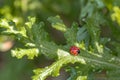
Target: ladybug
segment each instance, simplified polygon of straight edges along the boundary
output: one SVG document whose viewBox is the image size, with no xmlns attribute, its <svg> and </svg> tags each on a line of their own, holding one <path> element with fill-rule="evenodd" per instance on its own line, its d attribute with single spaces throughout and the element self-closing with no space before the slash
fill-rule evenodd
<svg viewBox="0 0 120 80">
<path fill-rule="evenodd" d="M 77 56 L 80 52 L 80 48 L 79 48 L 75 46 L 71 46 L 70 49 L 70 53 L 75 56 Z"/>
</svg>

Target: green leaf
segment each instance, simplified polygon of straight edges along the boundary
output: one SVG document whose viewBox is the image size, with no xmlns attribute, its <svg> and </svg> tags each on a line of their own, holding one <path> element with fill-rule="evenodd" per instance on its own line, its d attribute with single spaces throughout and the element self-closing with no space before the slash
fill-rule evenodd
<svg viewBox="0 0 120 80">
<path fill-rule="evenodd" d="M 76 79 L 77 73 L 75 69 L 76 68 L 70 67 L 70 71 L 69 69 L 70 77 L 66 80 L 75 80 Z M 68 69 L 67 68 L 67 70 L 68 70 Z"/>
<path fill-rule="evenodd" d="M 110 58 L 106 60 L 105 59 L 100 57 L 100 56 L 98 57 L 94 54 L 90 54 L 84 51 L 81 51 L 81 56 L 72 56 L 68 54 L 67 54 L 55 62 L 51 65 L 43 69 L 38 69 L 34 70 L 35 75 L 31 78 L 33 78 L 33 80 L 45 80 L 47 76 L 51 76 L 50 75 L 54 76 L 58 76 L 59 74 L 59 72 L 60 68 L 69 63 L 71 63 L 75 64 L 73 63 L 78 62 L 82 64 L 86 65 L 86 61 L 88 66 L 89 65 L 90 65 L 89 68 L 86 68 L 89 70 L 91 65 L 91 67 L 94 66 L 92 67 L 98 66 L 96 67 L 110 69 L 111 67 L 114 68 L 118 69 L 120 68 L 117 64 L 113 62 L 109 62 L 109 61 L 111 58 L 110 56 Z M 86 76 L 81 76 L 79 78 L 78 76 L 78 80 L 80 78 L 82 78 L 86 79 Z M 65 54 L 63 53 L 67 53 L 68 52 L 59 51 L 57 52 L 62 52 L 61 55 Z M 60 56 L 60 53 L 59 54 Z M 87 54 L 89 55 L 86 55 Z M 69 56 L 66 56 L 67 55 Z M 119 60 L 118 61 L 119 63 Z"/>
<path fill-rule="evenodd" d="M 43 44 L 40 45 L 40 50 L 38 50 L 48 58 L 50 59 L 57 58 L 57 51 L 59 47 L 59 46 L 54 43 L 55 42 L 49 42 L 45 41 L 41 43 Z"/>
<path fill-rule="evenodd" d="M 84 80 L 82 78 L 88 79 L 87 78 L 86 74 L 87 75 L 88 75 L 90 70 L 91 70 L 91 66 L 90 65 L 75 63 L 77 64 L 72 65 L 72 67 L 68 67 L 67 71 L 68 71 L 69 74 L 70 72 L 70 77 L 66 80 L 78 80 L 76 79 L 80 80 Z"/>
<path fill-rule="evenodd" d="M 53 28 L 54 28 L 60 31 L 65 32 L 67 28 L 64 24 L 62 20 L 61 21 L 60 16 L 56 16 L 54 17 L 49 17 L 48 20 L 51 24 Z"/>
<path fill-rule="evenodd" d="M 70 55 L 69 53 L 61 49 L 59 49 L 57 50 L 58 58 L 59 59 L 60 59 L 64 57 L 66 57 Z"/>
<path fill-rule="evenodd" d="M 1 33 L 6 34 L 12 34 L 16 35 L 19 34 L 23 36 L 24 37 L 26 37 L 25 30 L 24 28 L 20 28 L 23 30 L 19 31 L 17 30 L 15 25 L 13 21 L 10 21 L 5 19 L 1 19 L 0 22 L 0 26 L 1 28 L 5 28 L 6 30 Z"/>
<path fill-rule="evenodd" d="M 101 44 L 100 43 L 100 29 L 99 22 L 99 18 L 97 19 L 96 17 L 95 19 L 89 18 L 86 22 L 87 24 L 86 29 L 87 27 L 88 34 L 89 34 L 91 38 L 91 42 L 95 51 L 95 52 L 102 53 L 103 53 L 103 48 Z M 96 16 L 95 14 L 94 16 L 98 17 L 99 15 L 98 16 L 96 12 Z"/>
<path fill-rule="evenodd" d="M 6 30 L 2 31 L 2 34 L 7 35 L 13 35 L 15 39 L 24 43 L 29 42 L 28 38 L 26 34 L 26 31 L 24 27 L 22 27 L 19 29 L 18 30 L 14 22 L 6 19 L 1 19 L 0 22 L 0 28 L 4 29 Z"/>
<path fill-rule="evenodd" d="M 87 80 L 87 76 L 80 76 L 75 80 Z"/>
<path fill-rule="evenodd" d="M 77 23 L 73 23 L 71 28 L 68 28 L 66 32 L 65 31 L 64 35 L 67 41 L 67 43 L 72 44 L 72 45 L 77 42 L 77 35 L 78 27 Z"/>
<path fill-rule="evenodd" d="M 81 9 L 80 18 L 81 19 L 87 15 L 89 15 L 86 17 L 92 17 L 94 13 L 99 12 L 98 10 L 99 10 L 105 7 L 104 3 L 102 2 L 104 1 L 99 0 L 89 1 L 91 0 L 86 1 L 82 0 L 80 0 L 81 4 L 79 5 L 81 5 Z M 97 9 L 97 10 L 96 11 L 96 9 Z"/>
<path fill-rule="evenodd" d="M 32 28 L 31 28 L 33 39 L 32 39 L 38 48 L 40 46 L 42 42 L 46 41 L 48 38 L 48 36 L 47 31 L 46 33 L 43 27 L 44 27 L 44 23 L 42 22 L 38 23 L 40 24 L 36 24 L 32 25 Z"/>
<path fill-rule="evenodd" d="M 87 28 L 83 26 L 81 29 L 80 27 L 77 33 L 77 40 L 80 41 L 84 40 L 88 37 L 88 33 L 86 29 Z"/>
<path fill-rule="evenodd" d="M 35 75 L 31 78 L 34 80 L 45 80 L 47 76 L 51 75 L 54 76 L 58 76 L 59 74 L 59 72 L 60 68 L 69 63 L 73 63 L 78 62 L 82 64 L 85 64 L 85 62 L 83 58 L 79 58 L 78 56 L 74 57 L 74 56 L 69 55 L 67 56 L 63 56 L 65 57 L 61 58 L 55 62 L 50 66 L 47 67 L 43 69 L 35 69 L 34 71 Z M 63 55 L 65 53 L 67 52 L 65 52 L 60 54 Z M 58 52 L 60 52 L 59 50 Z M 63 51 L 62 50 L 62 52 L 63 52 Z"/>
<path fill-rule="evenodd" d="M 109 80 L 119 80 L 120 78 L 119 73 L 120 75 L 120 70 L 118 69 L 112 69 L 107 71 L 107 75 Z"/>
<path fill-rule="evenodd" d="M 32 58 L 37 57 L 39 52 L 38 49 L 34 48 L 30 48 L 32 49 L 19 49 L 11 50 L 12 55 L 13 57 L 17 57 L 19 59 L 26 55 L 28 58 L 29 59 L 34 59 Z"/>
<path fill-rule="evenodd" d="M 28 17 L 28 22 L 25 23 L 26 34 L 30 39 L 32 42 L 33 38 L 32 40 L 33 36 L 32 31 L 32 27 L 35 23 L 36 19 L 35 17 Z"/>
<path fill-rule="evenodd" d="M 92 4 L 91 1 L 88 1 L 86 5 L 85 4 L 84 6 L 85 2 L 81 0 L 81 4 L 83 8 L 81 8 L 80 19 L 87 15 L 87 13 L 89 17 L 90 16 L 92 15 L 95 8 L 94 0 Z M 82 5 L 82 3 L 83 3 L 83 4 Z M 88 8 L 89 8 L 89 9 L 88 10 Z"/>
</svg>

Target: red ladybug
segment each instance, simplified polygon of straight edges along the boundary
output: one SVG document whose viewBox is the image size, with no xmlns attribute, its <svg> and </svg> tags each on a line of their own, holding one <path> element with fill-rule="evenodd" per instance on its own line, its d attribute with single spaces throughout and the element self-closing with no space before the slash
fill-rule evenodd
<svg viewBox="0 0 120 80">
<path fill-rule="evenodd" d="M 77 56 L 80 52 L 80 48 L 79 48 L 75 46 L 71 46 L 70 49 L 70 53 L 73 55 Z"/>
</svg>

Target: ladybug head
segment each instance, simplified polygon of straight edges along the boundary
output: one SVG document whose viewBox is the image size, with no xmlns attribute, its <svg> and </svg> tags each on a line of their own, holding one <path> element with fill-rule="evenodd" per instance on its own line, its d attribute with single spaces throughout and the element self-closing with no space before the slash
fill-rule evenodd
<svg viewBox="0 0 120 80">
<path fill-rule="evenodd" d="M 77 53 L 80 54 L 80 50 L 77 50 Z"/>
</svg>

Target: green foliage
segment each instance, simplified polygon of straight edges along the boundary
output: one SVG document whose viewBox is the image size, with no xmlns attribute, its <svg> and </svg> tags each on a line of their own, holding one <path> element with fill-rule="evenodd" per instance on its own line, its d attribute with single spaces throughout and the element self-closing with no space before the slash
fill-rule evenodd
<svg viewBox="0 0 120 80">
<path fill-rule="evenodd" d="M 83 64 L 85 64 L 85 63 L 84 59 L 77 57 L 72 56 L 68 53 L 61 50 L 58 50 L 57 54 L 58 52 L 59 56 L 61 56 L 61 58 L 55 62 L 50 66 L 43 69 L 38 69 L 34 70 L 34 72 L 36 75 L 32 77 L 33 79 L 34 80 L 44 80 L 47 76 L 51 75 L 54 76 L 58 76 L 59 75 L 59 71 L 61 67 L 65 65 L 65 64 L 72 63 L 74 64 L 75 62 L 79 62 Z"/>
<path fill-rule="evenodd" d="M 18 59 L 21 58 L 26 55 L 28 56 L 28 59 L 32 59 L 36 56 L 38 56 L 38 50 L 35 48 L 31 49 L 33 48 L 29 49 L 20 49 L 12 50 L 11 52 L 13 57 L 17 57 Z"/>
<path fill-rule="evenodd" d="M 58 29 L 56 30 L 64 31 L 62 32 L 66 31 L 66 27 L 63 22 L 60 18 L 60 16 L 55 16 L 57 17 L 49 17 L 48 20 L 51 24 L 53 28 Z"/>
<path fill-rule="evenodd" d="M 106 75 L 102 78 L 109 80 L 119 80 L 120 78 L 119 73 L 120 75 L 120 58 L 120 53 L 119 55 L 120 49 L 120 41 L 119 37 L 120 29 L 119 24 L 114 24 L 110 16 L 112 12 L 111 6 L 112 7 L 113 7 L 112 0 L 109 2 L 107 2 L 103 0 L 100 1 L 96 0 L 89 0 L 87 1 L 83 0 L 79 0 L 79 3 L 81 7 L 79 15 L 79 21 L 82 22 L 86 23 L 81 25 L 81 27 L 75 20 L 72 24 L 71 27 L 66 26 L 62 19 L 58 15 L 49 17 L 41 22 L 34 17 L 28 17 L 28 21 L 23 23 L 23 26 L 19 25 L 19 28 L 17 22 L 14 21 L 14 18 L 11 18 L 11 20 L 5 18 L 1 18 L 0 21 L 0 30 L 2 35 L 7 35 L 13 37 L 16 42 L 19 45 L 15 45 L 12 49 L 11 52 L 12 56 L 17 58 L 19 59 L 25 57 L 23 56 L 27 56 L 27 59 L 31 59 L 33 60 L 37 59 L 36 57 L 40 58 L 41 57 L 38 57 L 43 55 L 46 59 L 53 60 L 55 61 L 50 65 L 42 68 L 38 68 L 33 70 L 34 74 L 32 77 L 33 80 L 44 80 L 49 76 L 51 76 L 56 77 L 60 75 L 60 69 L 63 68 L 68 72 L 70 73 L 70 74 L 67 80 L 95 80 L 100 79 L 94 75 L 98 74 L 96 73 L 101 73 L 105 71 L 104 75 Z M 54 29 L 62 32 L 67 43 L 58 45 L 52 40 L 51 36 L 47 30 L 50 25 L 45 24 L 47 19 L 48 21 Z M 69 9 L 70 7 L 68 3 L 66 1 L 62 0 L 58 0 L 56 1 L 61 2 L 62 6 L 58 5 L 57 4 L 58 10 L 55 8 L 53 8 L 53 11 L 59 12 L 63 9 L 66 9 L 62 12 L 65 14 L 69 13 Z M 80 51 L 81 53 L 77 56 L 71 55 L 69 52 L 69 48 L 73 45 L 80 47 Z M 103 28 L 109 28 L 112 35 L 103 32 L 108 32 L 103 29 Z M 51 3 L 55 1 L 47 0 L 49 1 L 40 1 L 45 4 Z M 49 8 L 48 9 L 52 10 L 50 4 L 45 10 L 42 6 L 42 11 L 49 11 L 46 9 Z M 24 13 L 25 12 L 27 11 L 27 5 L 25 9 L 22 8 Z M 108 34 L 108 36 L 105 36 L 105 34 Z M 53 6 L 57 6 L 53 3 L 54 4 Z M 116 19 L 119 21 L 119 18 Z M 67 5 L 67 7 L 64 6 Z M 68 9 L 67 11 L 65 10 Z"/>
<path fill-rule="evenodd" d="M 67 30 L 64 34 L 67 41 L 67 43 L 74 45 L 75 42 L 77 42 L 77 38 L 75 37 L 77 37 L 77 33 L 76 32 L 78 31 L 78 27 L 76 23 L 73 23 L 70 29 L 68 28 Z M 75 32 L 75 33 L 74 34 L 74 32 Z M 71 35 L 71 33 L 72 33 L 72 34 Z"/>
</svg>

